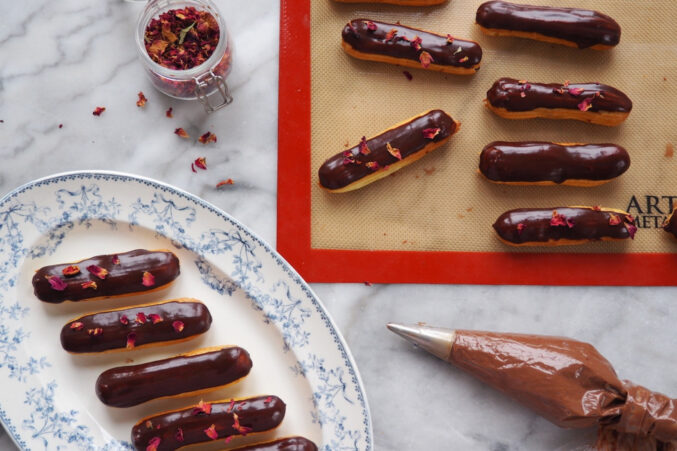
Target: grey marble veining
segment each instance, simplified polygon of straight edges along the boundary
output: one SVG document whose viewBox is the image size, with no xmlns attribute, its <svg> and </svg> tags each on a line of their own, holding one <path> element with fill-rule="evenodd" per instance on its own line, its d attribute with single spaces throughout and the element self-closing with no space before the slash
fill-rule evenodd
<svg viewBox="0 0 677 451">
<path fill-rule="evenodd" d="M 116 0 L 101 1 L 69 0 L 25 0 L 6 7 L 0 34 L 0 120 L 0 193 L 34 179 L 57 172 L 80 169 L 108 169 L 140 174 L 173 184 L 221 207 L 269 242 L 275 242 L 279 3 L 274 0 L 215 0 L 227 18 L 235 45 L 234 70 L 229 80 L 236 101 L 226 109 L 208 117 L 199 105 L 166 98 L 151 87 L 137 61 L 133 39 L 137 16 L 143 6 Z M 677 340 L 673 321 L 677 314 L 674 288 L 519 287 L 313 284 L 314 289 L 327 306 L 350 345 L 364 380 L 373 416 L 376 444 L 378 450 L 582 450 L 594 440 L 594 431 L 567 431 L 556 427 L 448 365 L 415 348 L 385 329 L 386 322 L 425 322 L 446 327 L 564 335 L 591 342 L 614 364 L 620 376 L 667 394 L 677 395 Z M 207 129 L 218 135 L 218 143 L 202 146 L 195 139 Z M 209 170 L 193 174 L 189 164 L 199 156 L 206 156 Z M 137 91 L 142 90 L 150 100 L 143 110 L 135 106 Z M 233 178 L 236 184 L 225 190 L 216 190 L 213 185 L 224 178 Z M 177 126 L 187 129 L 193 139 L 183 141 L 172 133 Z M 0 449 L 14 449 L 7 435 L 0 429 Z M 100 118 L 91 114 L 96 105 L 107 109 Z M 165 118 L 165 109 L 174 107 L 174 119 Z"/>
</svg>

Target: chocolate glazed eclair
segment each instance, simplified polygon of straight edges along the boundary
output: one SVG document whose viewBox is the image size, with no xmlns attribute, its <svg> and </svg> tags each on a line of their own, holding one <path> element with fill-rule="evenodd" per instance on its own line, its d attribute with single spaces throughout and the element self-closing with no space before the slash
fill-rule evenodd
<svg viewBox="0 0 677 451">
<path fill-rule="evenodd" d="M 180 275 L 179 259 L 172 252 L 165 250 L 152 251 L 140 249 L 124 253 L 96 256 L 76 262 L 48 266 L 38 269 L 32 279 L 35 294 L 41 301 L 51 303 L 61 303 L 65 301 L 74 301 L 91 300 L 153 292 L 165 288 Z"/>
<path fill-rule="evenodd" d="M 318 449 L 315 443 L 303 437 L 297 436 L 280 439 L 268 442 L 265 442 L 233 449 L 232 451 L 317 451 Z"/>
<path fill-rule="evenodd" d="M 619 125 L 625 120 L 632 110 L 632 101 L 621 91 L 613 87 L 598 83 L 569 83 L 568 81 L 563 84 L 553 83 L 536 83 L 508 78 L 499 78 L 487 92 L 485 104 L 492 112 L 504 118 L 513 119 L 528 119 L 535 118 L 558 119 L 571 119 L 600 125 L 611 126 Z"/>
<path fill-rule="evenodd" d="M 497 141 L 487 145 L 480 153 L 479 172 L 493 183 L 516 185 L 565 185 L 589 187 L 606 183 L 623 174 L 630 165 L 630 157 L 625 149 L 614 144 L 588 144 L 537 142 L 505 142 Z"/>
<path fill-rule="evenodd" d="M 441 110 L 432 110 L 398 124 L 370 139 L 363 138 L 359 145 L 335 155 L 324 162 L 318 171 L 320 186 L 333 193 L 352 191 L 382 178 L 416 161 L 445 143 L 460 127 L 460 123 Z"/>
<path fill-rule="evenodd" d="M 484 33 L 494 36 L 511 36 L 531 39 L 573 47 L 605 50 L 617 45 L 620 41 L 621 29 L 618 23 L 607 15 L 594 11 L 582 9 L 525 5 L 499 1 L 489 1 L 481 4 L 476 13 L 476 22 Z"/>
<path fill-rule="evenodd" d="M 381 62 L 407 67 L 424 69 L 454 74 L 469 75 L 473 74 L 479 70 L 482 54 L 482 50 L 478 43 L 453 37 L 449 34 L 443 35 L 398 24 L 380 22 L 362 18 L 350 21 L 344 28 L 342 32 L 342 46 L 346 53 L 358 59 Z"/>
<path fill-rule="evenodd" d="M 204 348 L 169 358 L 142 364 L 116 367 L 103 372 L 96 381 L 96 394 L 104 404 L 114 407 L 131 407 L 154 399 L 178 396 L 197 395 L 229 385 L 246 376 L 251 371 L 252 361 L 247 351 L 237 346 Z"/>
<path fill-rule="evenodd" d="M 223 400 L 200 404 L 186 408 L 153 415 L 142 419 L 134 425 L 131 434 L 131 440 L 136 450 L 144 450 L 169 451 L 189 445 L 238 436 L 250 435 L 271 430 L 279 426 L 285 416 L 286 404 L 276 396 L 260 396 L 234 400 Z"/>
<path fill-rule="evenodd" d="M 173 344 L 189 340 L 207 331 L 211 326 L 212 318 L 207 307 L 198 300 L 185 298 L 162 302 L 146 304 L 103 311 L 84 315 L 73 319 L 63 326 L 60 336 L 62 348 L 70 353 L 94 353 L 138 349 L 165 344 Z"/>
<path fill-rule="evenodd" d="M 576 244 L 580 244 L 591 241 L 623 240 L 634 237 L 637 228 L 634 223 L 634 218 L 625 211 L 613 209 L 603 209 L 599 207 L 557 207 L 546 209 L 519 209 L 508 211 L 499 217 L 493 226 L 500 240 L 506 244 L 514 246 L 550 246 Z"/>
</svg>

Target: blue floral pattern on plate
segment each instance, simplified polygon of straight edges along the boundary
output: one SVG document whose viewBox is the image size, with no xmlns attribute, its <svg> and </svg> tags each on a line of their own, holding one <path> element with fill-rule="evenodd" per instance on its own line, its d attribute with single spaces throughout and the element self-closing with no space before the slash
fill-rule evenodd
<svg viewBox="0 0 677 451">
<path fill-rule="evenodd" d="M 194 263 L 205 286 L 225 297 L 242 290 L 264 322 L 279 328 L 283 342 L 282 352 L 292 352 L 298 362 L 288 370 L 298 377 L 306 378 L 313 392 L 311 417 L 322 429 L 322 450 L 372 450 L 373 436 L 366 398 L 356 367 L 343 340 L 322 305 L 298 274 L 269 246 L 224 212 L 194 196 L 162 183 L 134 176 L 107 172 L 79 172 L 53 176 L 24 185 L 0 200 L 0 375 L 6 382 L 0 388 L 0 393 L 23 393 L 23 399 L 0 396 L 0 420 L 20 449 L 44 449 L 123 450 L 132 449 L 130 443 L 105 436 L 84 424 L 81 411 L 65 408 L 55 400 L 59 391 L 59 381 L 50 378 L 51 358 L 36 351 L 34 355 L 27 355 L 24 345 L 30 340 L 30 331 L 24 329 L 22 320 L 31 315 L 31 303 L 17 299 L 16 292 L 20 268 L 25 260 L 51 255 L 74 229 L 100 223 L 114 230 L 120 227 L 145 227 L 170 240 L 178 248 L 190 250 L 197 256 Z M 116 195 L 121 186 L 134 185 L 135 198 Z M 214 256 L 227 263 L 215 268 L 208 258 Z M 204 222 L 210 222 L 210 227 L 200 226 Z M 208 216 L 211 221 L 197 221 Z"/>
</svg>

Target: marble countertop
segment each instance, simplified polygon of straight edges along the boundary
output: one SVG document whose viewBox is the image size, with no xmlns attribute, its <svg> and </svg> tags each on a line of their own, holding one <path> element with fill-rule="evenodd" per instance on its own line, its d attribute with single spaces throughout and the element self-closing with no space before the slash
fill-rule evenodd
<svg viewBox="0 0 677 451">
<path fill-rule="evenodd" d="M 235 100 L 229 108 L 207 116 L 199 104 L 176 101 L 155 91 L 145 77 L 133 43 L 136 20 L 143 6 L 116 0 L 91 2 L 82 0 L 26 0 L 6 8 L 0 35 L 0 121 L 0 194 L 31 180 L 58 172 L 82 169 L 108 169 L 138 174 L 174 184 L 222 208 L 271 243 L 275 243 L 279 3 L 275 0 L 216 1 L 227 19 L 236 46 L 234 68 L 229 81 Z M 620 376 L 666 394 L 677 395 L 677 342 L 673 320 L 677 315 L 674 288 L 647 288 L 456 286 L 313 284 L 313 288 L 330 311 L 352 350 L 364 380 L 373 418 L 376 448 L 382 450 L 509 450 L 582 449 L 594 439 L 595 431 L 569 431 L 558 428 L 446 364 L 414 348 L 384 328 L 388 321 L 411 323 L 421 321 L 445 327 L 563 335 L 591 342 L 614 364 Z M 174 136 L 175 127 L 183 127 L 193 136 L 209 130 L 218 135 L 218 143 L 209 148 Z M 190 171 L 190 162 L 206 155 L 209 169 L 196 174 Z M 232 189 L 218 192 L 213 185 L 223 178 L 234 178 Z M 135 107 L 136 95 L 141 89 L 149 100 L 144 110 Z M 0 449 L 14 449 L 4 431 L 0 433 Z M 91 115 L 96 106 L 107 107 L 101 118 Z M 163 112 L 173 106 L 174 118 L 168 120 Z"/>
</svg>

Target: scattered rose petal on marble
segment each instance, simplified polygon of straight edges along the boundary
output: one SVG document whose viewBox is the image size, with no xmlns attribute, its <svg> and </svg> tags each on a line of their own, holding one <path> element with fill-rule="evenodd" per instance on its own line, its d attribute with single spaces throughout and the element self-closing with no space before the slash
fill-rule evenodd
<svg viewBox="0 0 677 451">
<path fill-rule="evenodd" d="M 182 138 L 189 138 L 189 136 L 187 132 L 182 128 L 176 128 L 174 132 L 177 135 Z"/>
<path fill-rule="evenodd" d="M 93 112 L 92 114 L 96 116 L 99 116 L 107 109 L 104 107 L 97 106 Z"/>
<path fill-rule="evenodd" d="M 147 101 L 147 99 L 142 91 L 139 91 L 137 95 L 138 95 L 138 99 L 136 103 L 137 107 L 143 107 L 146 105 Z"/>
<path fill-rule="evenodd" d="M 203 144 L 207 144 L 211 142 L 217 142 L 217 138 L 216 135 L 212 134 L 212 133 L 208 131 L 199 137 L 198 141 Z"/>
<path fill-rule="evenodd" d="M 233 179 L 229 178 L 228 179 L 221 181 L 217 183 L 216 188 L 221 188 L 227 185 L 233 185 L 234 183 Z"/>
</svg>

